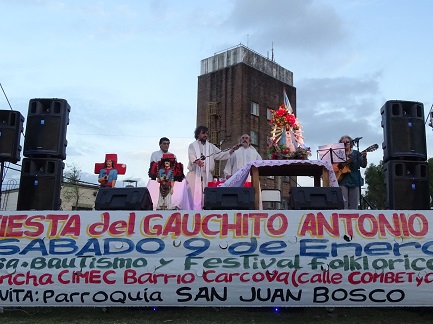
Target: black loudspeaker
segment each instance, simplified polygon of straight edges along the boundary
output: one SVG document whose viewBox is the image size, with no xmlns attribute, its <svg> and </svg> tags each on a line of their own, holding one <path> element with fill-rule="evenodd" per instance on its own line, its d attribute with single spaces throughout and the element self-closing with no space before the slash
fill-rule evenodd
<svg viewBox="0 0 433 324">
<path fill-rule="evenodd" d="M 423 103 L 407 101 L 387 101 L 380 110 L 382 117 L 381 125 L 384 133 L 384 142 L 382 145 L 384 152 L 384 162 L 394 159 L 399 159 L 425 161 L 427 158 L 426 139 L 424 119 L 424 108 Z"/>
<path fill-rule="evenodd" d="M 126 187 L 122 188 L 100 188 L 96 197 L 95 204 L 95 210 L 153 210 L 153 205 L 151 197 L 149 192 L 146 187 Z"/>
<path fill-rule="evenodd" d="M 321 209 L 328 210 L 333 210 L 344 209 L 344 202 L 342 194 L 341 188 L 337 187 L 293 187 L 290 192 L 290 205 L 292 209 L 301 210 L 317 210 Z"/>
<path fill-rule="evenodd" d="M 70 107 L 66 100 L 62 99 L 30 99 L 27 119 L 23 154 L 27 157 L 53 157 L 62 159 L 66 159 L 66 148 L 67 144 L 66 135 L 67 126 L 69 122 Z"/>
<path fill-rule="evenodd" d="M 5 110 L 0 110 L 0 161 L 3 161 L 15 163 L 21 160 L 21 156 L 20 158 L 22 148 L 20 142 L 21 134 L 23 130 L 23 126 L 24 118 L 19 111 Z"/>
<path fill-rule="evenodd" d="M 204 189 L 204 210 L 253 210 L 255 207 L 255 191 L 253 187 L 208 187 Z"/>
<path fill-rule="evenodd" d="M 384 164 L 384 170 L 386 190 L 387 195 L 386 208 L 396 210 L 430 210 L 430 204 L 429 179 L 428 162 L 396 160 L 391 160 Z"/>
<path fill-rule="evenodd" d="M 61 205 L 60 195 L 64 164 L 61 159 L 39 158 L 24 158 L 22 162 L 20 183 L 18 197 L 17 210 L 59 210 Z"/>
</svg>

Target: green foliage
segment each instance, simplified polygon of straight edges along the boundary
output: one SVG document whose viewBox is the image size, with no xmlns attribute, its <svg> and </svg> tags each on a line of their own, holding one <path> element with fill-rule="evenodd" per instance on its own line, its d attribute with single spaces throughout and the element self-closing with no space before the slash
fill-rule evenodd
<svg viewBox="0 0 433 324">
<path fill-rule="evenodd" d="M 80 189 L 79 185 L 81 177 L 81 169 L 77 165 L 73 164 L 72 166 L 65 171 L 63 176 L 64 180 L 63 186 L 64 186 L 63 192 L 63 196 L 66 201 L 73 201 L 73 207 L 77 207 L 79 203 L 80 193 Z"/>
<path fill-rule="evenodd" d="M 430 200 L 432 203 L 433 199 L 433 158 L 429 158 L 427 162 L 428 162 L 429 180 L 429 184 L 430 196 L 431 198 Z M 431 203 L 430 205 L 432 205 Z"/>
<path fill-rule="evenodd" d="M 372 208 L 381 210 L 385 209 L 386 199 L 386 191 L 384 174 L 383 167 L 383 163 L 381 160 L 378 165 L 371 164 L 366 168 L 365 175 L 365 181 L 368 186 L 365 195 L 366 200 L 372 205 Z"/>
</svg>

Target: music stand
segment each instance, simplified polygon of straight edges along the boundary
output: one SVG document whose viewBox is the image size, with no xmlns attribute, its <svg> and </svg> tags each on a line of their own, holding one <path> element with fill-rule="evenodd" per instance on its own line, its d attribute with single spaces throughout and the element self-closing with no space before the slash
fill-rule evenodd
<svg viewBox="0 0 433 324">
<path fill-rule="evenodd" d="M 325 145 L 319 146 L 318 150 L 317 151 L 319 159 L 320 160 L 328 161 L 332 164 L 337 163 L 342 163 L 346 161 L 346 156 L 345 147 L 344 143 L 334 143 L 336 144 Z"/>
</svg>

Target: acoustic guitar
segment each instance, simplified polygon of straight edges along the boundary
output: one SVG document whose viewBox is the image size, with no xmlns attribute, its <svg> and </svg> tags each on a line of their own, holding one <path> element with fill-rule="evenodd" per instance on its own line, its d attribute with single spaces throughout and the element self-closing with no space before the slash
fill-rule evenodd
<svg viewBox="0 0 433 324">
<path fill-rule="evenodd" d="M 337 179 L 339 181 L 341 180 L 344 174 L 349 173 L 351 172 L 350 168 L 350 164 L 353 162 L 356 157 L 357 156 L 355 156 L 342 163 L 337 163 L 333 164 L 333 168 Z M 378 144 L 373 144 L 366 149 L 359 153 L 362 154 L 368 152 L 372 152 L 378 149 Z"/>
</svg>

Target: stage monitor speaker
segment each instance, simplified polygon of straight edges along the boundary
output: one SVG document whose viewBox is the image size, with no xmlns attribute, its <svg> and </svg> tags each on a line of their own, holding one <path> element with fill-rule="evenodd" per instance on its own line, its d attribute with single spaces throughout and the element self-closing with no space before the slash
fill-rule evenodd
<svg viewBox="0 0 433 324">
<path fill-rule="evenodd" d="M 382 117 L 381 125 L 383 129 L 384 137 L 384 141 L 382 145 L 384 153 L 384 162 L 394 159 L 398 159 L 424 161 L 427 159 L 426 138 L 424 116 L 424 108 L 423 104 L 419 102 L 403 101 L 397 101 L 387 101 L 380 110 Z"/>
<path fill-rule="evenodd" d="M 430 210 L 429 173 L 428 162 L 396 160 L 392 160 L 384 163 L 385 186 L 386 188 L 387 198 L 385 206 L 387 209 L 398 210 Z"/>
<path fill-rule="evenodd" d="M 335 210 L 344 209 L 344 202 L 342 194 L 341 188 L 337 187 L 293 187 L 290 192 L 290 205 L 292 209 L 301 210 Z"/>
<path fill-rule="evenodd" d="M 149 192 L 146 187 L 126 187 L 122 188 L 100 188 L 96 197 L 95 204 L 95 210 L 153 210 L 153 205 L 151 197 Z"/>
<path fill-rule="evenodd" d="M 255 191 L 253 187 L 208 187 L 204 189 L 204 210 L 253 210 L 255 207 Z"/>
<path fill-rule="evenodd" d="M 66 100 L 62 99 L 30 99 L 27 119 L 23 154 L 27 157 L 51 157 L 55 158 L 66 159 L 66 148 L 67 144 L 66 135 L 67 126 L 69 122 L 70 107 Z"/>
<path fill-rule="evenodd" d="M 19 190 L 18 195 L 17 210 L 60 210 L 61 202 L 60 196 L 64 165 L 63 161 L 59 159 L 41 158 L 24 158 L 22 164 Z"/>
<path fill-rule="evenodd" d="M 19 111 L 5 110 L 0 110 L 0 161 L 16 163 L 22 158 L 20 157 L 22 148 L 20 144 L 21 135 L 23 128 L 24 118 Z"/>
</svg>

